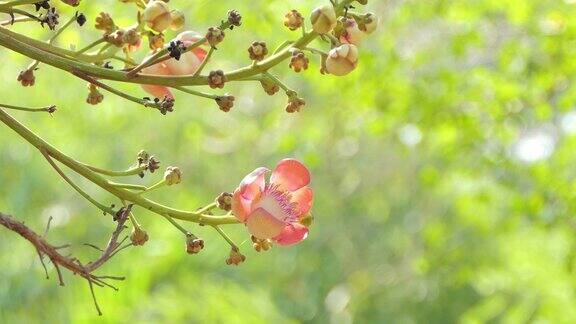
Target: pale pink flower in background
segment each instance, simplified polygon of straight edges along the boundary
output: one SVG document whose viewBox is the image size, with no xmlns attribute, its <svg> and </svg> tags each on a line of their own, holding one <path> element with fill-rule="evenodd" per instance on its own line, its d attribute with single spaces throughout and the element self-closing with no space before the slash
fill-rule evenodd
<svg viewBox="0 0 576 324">
<path fill-rule="evenodd" d="M 173 58 L 145 68 L 142 71 L 143 74 L 154 75 L 169 76 L 190 75 L 195 73 L 206 58 L 207 52 L 203 47 L 197 47 L 185 53 L 177 60 Z M 141 87 L 147 92 L 153 96 L 161 99 L 165 97 L 174 98 L 168 87 L 156 85 L 146 85 L 146 84 Z M 179 34 L 175 39 L 182 41 L 185 46 L 189 46 L 203 37 L 199 34 L 193 31 L 186 31 Z"/>
<path fill-rule="evenodd" d="M 313 201 L 313 191 L 308 186 L 310 182 L 310 173 L 304 165 L 295 159 L 285 159 L 280 161 L 273 171 L 269 183 L 265 182 L 265 174 L 271 170 L 263 167 L 258 168 L 244 178 L 233 194 L 232 205 L 232 210 L 236 218 L 245 224 L 252 235 L 260 239 L 269 239 L 281 245 L 289 245 L 297 243 L 305 239 L 308 234 L 308 228 L 300 222 L 311 209 Z"/>
</svg>

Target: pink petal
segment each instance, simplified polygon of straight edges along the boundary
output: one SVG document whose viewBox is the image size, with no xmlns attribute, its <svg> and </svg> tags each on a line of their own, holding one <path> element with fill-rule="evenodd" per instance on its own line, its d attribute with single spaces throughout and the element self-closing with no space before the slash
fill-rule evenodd
<svg viewBox="0 0 576 324">
<path fill-rule="evenodd" d="M 312 189 L 306 186 L 306 187 L 301 188 L 296 191 L 292 192 L 292 201 L 298 204 L 297 208 L 298 212 L 298 217 L 302 216 L 309 212 L 312 206 L 313 202 L 313 193 Z"/>
<path fill-rule="evenodd" d="M 251 234 L 260 239 L 268 239 L 274 237 L 278 235 L 282 232 L 285 227 L 286 223 L 279 220 L 275 217 L 262 208 L 257 208 L 249 215 L 246 223 L 249 231 Z"/>
<path fill-rule="evenodd" d="M 274 170 L 271 177 L 271 183 L 278 185 L 281 189 L 285 190 L 294 191 L 306 186 L 310 183 L 310 174 L 307 168 L 300 162 L 294 159 L 285 159 L 280 161 Z"/>
<path fill-rule="evenodd" d="M 237 190 L 241 196 L 245 199 L 249 200 L 253 200 L 260 195 L 260 193 L 264 190 L 265 184 L 265 180 L 264 176 L 269 170 L 264 167 L 259 167 L 245 177 L 241 182 Z"/>
<path fill-rule="evenodd" d="M 308 234 L 308 230 L 305 226 L 298 223 L 292 223 L 286 225 L 280 234 L 272 238 L 275 242 L 281 245 L 291 245 L 300 242 L 306 238 Z"/>
<path fill-rule="evenodd" d="M 245 222 L 247 218 L 251 208 L 250 207 L 251 204 L 249 200 L 243 198 L 238 190 L 236 190 L 233 195 L 232 200 L 231 206 L 233 214 L 239 221 L 244 222 Z"/>
<path fill-rule="evenodd" d="M 195 73 L 198 69 L 202 63 L 206 55 L 204 49 L 197 49 L 200 51 L 196 51 L 195 50 L 185 53 L 181 56 L 179 60 L 172 58 L 165 62 L 170 70 L 172 75 L 190 75 Z"/>
<path fill-rule="evenodd" d="M 167 87 L 158 85 L 149 85 L 143 84 L 142 87 L 145 91 L 154 97 L 162 99 L 166 96 L 173 98 L 171 91 Z M 143 74 L 158 75 L 171 75 L 171 73 L 167 66 L 163 63 L 160 63 L 153 65 L 143 69 L 142 72 Z"/>
</svg>

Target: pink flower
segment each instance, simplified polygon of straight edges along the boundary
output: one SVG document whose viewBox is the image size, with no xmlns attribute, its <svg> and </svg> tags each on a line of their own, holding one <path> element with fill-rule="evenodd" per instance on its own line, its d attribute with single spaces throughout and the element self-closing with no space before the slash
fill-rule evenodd
<svg viewBox="0 0 576 324">
<path fill-rule="evenodd" d="M 358 25 L 354 19 L 347 19 L 344 23 L 345 28 L 339 40 L 343 43 L 351 44 L 359 46 L 362 41 L 364 37 L 364 33 L 359 29 Z"/>
<path fill-rule="evenodd" d="M 308 228 L 299 222 L 307 215 L 311 208 L 313 200 L 313 191 L 308 186 L 310 182 L 310 173 L 304 165 L 295 159 L 285 159 L 280 161 L 272 173 L 269 183 L 265 182 L 265 175 L 269 170 L 263 167 L 258 168 L 244 178 L 233 194 L 232 205 L 232 211 L 237 219 L 246 224 L 249 232 L 258 239 L 270 239 L 281 245 L 289 245 L 297 243 L 305 239 L 308 234 Z"/>
<path fill-rule="evenodd" d="M 166 76 L 189 75 L 194 74 L 198 69 L 206 57 L 207 51 L 201 47 L 197 47 L 182 55 L 179 61 L 173 58 L 148 67 L 142 70 L 143 74 Z M 161 99 L 165 97 L 174 98 L 168 87 L 156 85 L 142 85 L 142 88 L 147 92 L 153 96 Z M 179 34 L 175 39 L 182 41 L 186 47 L 198 41 L 203 36 L 193 31 L 187 31 Z"/>
</svg>

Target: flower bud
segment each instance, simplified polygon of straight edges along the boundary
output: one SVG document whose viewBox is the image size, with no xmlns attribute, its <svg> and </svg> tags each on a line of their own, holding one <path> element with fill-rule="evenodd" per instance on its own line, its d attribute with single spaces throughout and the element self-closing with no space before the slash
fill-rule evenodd
<svg viewBox="0 0 576 324">
<path fill-rule="evenodd" d="M 359 45 L 364 37 L 364 33 L 359 29 L 358 25 L 354 19 L 344 19 L 342 22 L 342 29 L 339 36 L 340 41 L 343 43 L 353 44 L 357 46 Z"/>
<path fill-rule="evenodd" d="M 292 51 L 292 56 L 289 65 L 290 69 L 291 67 L 295 72 L 299 72 L 308 68 L 309 60 L 302 51 L 294 51 L 293 53 Z"/>
<path fill-rule="evenodd" d="M 205 37 L 209 44 L 214 47 L 216 45 L 220 43 L 224 39 L 225 35 L 223 31 L 220 28 L 216 27 L 210 27 L 207 32 L 206 36 Z"/>
<path fill-rule="evenodd" d="M 148 170 L 152 173 L 156 172 L 154 171 L 158 169 L 159 169 L 160 163 L 160 161 L 156 158 L 154 156 L 150 156 L 149 160 L 148 161 Z"/>
<path fill-rule="evenodd" d="M 305 102 L 302 98 L 298 98 L 296 94 L 289 96 L 288 102 L 285 109 L 287 113 L 293 113 L 298 112 L 302 109 L 301 108 L 305 106 Z"/>
<path fill-rule="evenodd" d="M 185 17 L 183 13 L 181 11 L 177 10 L 172 10 L 170 13 L 171 17 L 171 21 L 170 28 L 175 31 L 180 29 L 184 27 L 185 21 Z"/>
<path fill-rule="evenodd" d="M 164 35 L 162 34 L 154 34 L 150 33 L 148 37 L 149 44 L 149 48 L 153 51 L 155 51 L 159 50 L 163 48 L 165 43 Z"/>
<path fill-rule="evenodd" d="M 292 10 L 285 15 L 284 25 L 293 31 L 297 29 L 301 28 L 304 23 L 304 19 L 302 15 L 296 10 Z"/>
<path fill-rule="evenodd" d="M 130 239 L 133 245 L 137 246 L 141 246 L 145 244 L 148 241 L 149 237 L 146 231 L 144 231 L 138 227 L 134 227 L 130 236 Z"/>
<path fill-rule="evenodd" d="M 225 83 L 227 80 L 222 70 L 217 70 L 215 71 L 211 71 L 208 76 L 208 85 L 212 88 L 223 88 Z"/>
<path fill-rule="evenodd" d="M 104 36 L 105 41 L 116 46 L 117 47 L 121 47 L 124 43 L 124 38 L 125 30 L 122 29 L 118 29 L 111 33 Z"/>
<path fill-rule="evenodd" d="M 133 51 L 140 47 L 141 41 L 141 36 L 139 32 L 138 32 L 136 28 L 131 28 L 127 30 L 126 30 L 122 36 L 122 42 L 127 45 L 129 51 Z"/>
<path fill-rule="evenodd" d="M 81 0 L 60 0 L 64 3 L 71 6 L 75 7 L 79 5 L 80 1 Z"/>
<path fill-rule="evenodd" d="M 348 74 L 356 68 L 358 61 L 358 51 L 356 46 L 352 44 L 344 44 L 340 46 L 333 49 L 328 53 L 328 57 L 326 61 L 326 68 L 329 73 L 339 76 L 342 76 Z"/>
<path fill-rule="evenodd" d="M 268 50 L 265 42 L 258 42 L 258 41 L 252 43 L 248 50 L 250 58 L 251 59 L 256 61 L 260 61 L 264 59 L 264 57 L 268 54 Z"/>
<path fill-rule="evenodd" d="M 102 102 L 104 97 L 99 91 L 97 87 L 93 84 L 89 83 L 88 85 L 89 93 L 87 97 L 86 102 L 92 105 L 96 105 Z"/>
<path fill-rule="evenodd" d="M 204 241 L 201 239 L 189 234 L 188 236 L 187 234 L 186 247 L 186 252 L 189 254 L 196 254 L 200 252 L 204 247 Z"/>
<path fill-rule="evenodd" d="M 358 25 L 359 29 L 367 34 L 370 34 L 376 30 L 378 25 L 379 19 L 377 15 L 373 13 L 369 12 L 362 16 L 362 18 L 359 23 Z"/>
<path fill-rule="evenodd" d="M 246 257 L 240 253 L 238 249 L 236 248 L 232 248 L 229 256 L 225 263 L 228 265 L 238 265 L 246 260 Z"/>
<path fill-rule="evenodd" d="M 18 80 L 24 87 L 33 86 L 35 83 L 34 69 L 27 69 L 25 70 L 20 72 L 17 78 L 17 82 Z"/>
<path fill-rule="evenodd" d="M 222 96 L 218 96 L 215 100 L 217 103 L 220 109 L 221 110 L 225 112 L 229 112 L 233 106 L 234 105 L 235 97 L 231 95 L 227 94 L 226 94 Z"/>
<path fill-rule="evenodd" d="M 96 16 L 96 22 L 95 27 L 96 29 L 105 31 L 106 35 L 110 33 L 116 29 L 116 26 L 113 20 L 108 13 L 101 12 L 97 18 Z"/>
<path fill-rule="evenodd" d="M 261 85 L 265 92 L 269 95 L 273 95 L 279 91 L 279 86 L 275 83 L 271 81 L 268 79 L 263 79 L 261 80 L 260 81 Z"/>
<path fill-rule="evenodd" d="M 143 13 L 143 19 L 147 26 L 153 30 L 157 32 L 161 32 L 168 28 L 171 24 L 172 20 L 169 8 L 165 2 L 157 0 L 153 0 L 148 3 Z"/>
<path fill-rule="evenodd" d="M 337 23 L 337 19 L 335 11 L 332 5 L 324 5 L 313 10 L 311 14 L 311 20 L 312 26 L 314 31 L 320 34 L 325 34 L 331 31 L 335 27 Z"/>
<path fill-rule="evenodd" d="M 266 251 L 270 249 L 272 247 L 271 240 L 267 239 L 259 239 L 252 235 L 251 238 L 251 239 L 253 243 L 253 247 L 257 252 Z"/>
<path fill-rule="evenodd" d="M 233 26 L 237 26 L 237 27 L 241 25 L 241 21 L 242 17 L 240 13 L 238 11 L 234 10 L 230 10 L 229 12 L 228 10 L 228 22 Z"/>
<path fill-rule="evenodd" d="M 232 194 L 227 192 L 223 192 L 218 196 L 216 200 L 218 208 L 225 211 L 229 211 L 231 210 L 232 198 Z"/>
<path fill-rule="evenodd" d="M 166 169 L 164 176 L 165 183 L 169 186 L 180 183 L 182 178 L 182 173 L 178 167 L 174 167 L 170 166 Z"/>
</svg>

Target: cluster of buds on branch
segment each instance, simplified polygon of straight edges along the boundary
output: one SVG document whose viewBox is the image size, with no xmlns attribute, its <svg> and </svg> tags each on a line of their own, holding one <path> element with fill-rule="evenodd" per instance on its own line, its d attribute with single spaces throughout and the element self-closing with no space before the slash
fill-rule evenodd
<svg viewBox="0 0 576 324">
<path fill-rule="evenodd" d="M 353 12 L 353 3 L 366 4 L 367 0 L 350 0 L 332 1 L 305 15 L 294 9 L 284 15 L 284 25 L 292 31 L 301 30 L 301 36 L 285 41 L 272 52 L 265 41 L 255 39 L 244 52 L 249 65 L 230 71 L 216 69 L 203 73 L 204 68 L 218 50 L 219 45 L 230 37 L 227 32 L 241 25 L 241 15 L 233 9 L 219 25 L 206 27 L 204 33 L 185 29 L 185 13 L 172 8 L 172 2 L 156 0 L 119 0 L 135 10 L 135 23 L 129 26 L 119 26 L 109 13 L 103 12 L 92 18 L 76 11 L 67 21 L 51 2 L 56 0 L 15 0 L 0 3 L 0 12 L 10 15 L 9 21 L 0 24 L 0 46 L 21 53 L 33 61 L 16 78 L 24 87 L 36 84 L 35 73 L 41 64 L 47 64 L 88 82 L 86 102 L 94 106 L 105 100 L 104 93 L 110 93 L 148 108 L 153 108 L 164 114 L 175 110 L 174 90 L 215 101 L 220 110 L 227 112 L 234 107 L 235 97 L 228 93 L 213 93 L 196 90 L 192 87 L 206 87 L 211 91 L 220 91 L 233 81 L 257 81 L 268 95 L 274 95 L 282 90 L 287 96 L 286 112 L 293 113 L 301 111 L 306 101 L 269 70 L 284 62 L 295 72 L 304 72 L 309 68 L 311 54 L 320 56 L 320 72 L 343 76 L 353 71 L 358 63 L 360 41 L 376 29 L 378 18 L 374 13 L 361 14 Z M 182 183 L 184 174 L 179 167 L 168 166 L 159 181 L 150 185 L 115 182 L 112 178 L 137 176 L 143 178 L 146 172 L 153 174 L 161 167 L 158 159 L 142 150 L 138 155 L 134 166 L 122 171 L 109 170 L 82 163 L 61 152 L 6 113 L 3 109 L 55 113 L 55 106 L 31 108 L 0 104 L 0 121 L 36 148 L 60 177 L 83 197 L 118 224 L 109 248 L 105 250 L 101 259 L 85 266 L 75 260 L 63 257 L 27 229 L 7 219 L 1 224 L 11 229 L 18 227 L 42 254 L 48 255 L 53 263 L 80 274 L 92 284 L 106 286 L 105 282 L 91 273 L 123 247 L 116 240 L 128 222 L 132 227 L 129 246 L 142 246 L 153 237 L 137 222 L 138 209 L 147 210 L 166 220 L 181 233 L 188 254 L 200 253 L 206 244 L 179 222 L 184 221 L 212 227 L 230 246 L 230 254 L 224 263 L 236 266 L 246 260 L 239 247 L 222 229 L 222 225 L 243 224 L 255 250 L 259 252 L 267 251 L 274 245 L 293 245 L 307 238 L 312 219 L 313 190 L 309 187 L 311 178 L 310 171 L 296 159 L 285 159 L 279 162 L 273 171 L 261 166 L 245 176 L 233 193 L 223 193 L 206 205 L 194 211 L 176 209 L 144 197 L 153 191 Z M 71 26 L 83 27 L 89 20 L 101 36 L 75 51 L 56 46 L 58 35 Z M 78 185 L 68 173 L 73 173 L 99 187 L 119 200 L 121 208 L 97 201 Z M 11 24 L 31 22 L 55 31 L 48 41 L 34 39 L 10 29 Z M 110 82 L 138 84 L 152 97 L 132 95 L 112 86 Z M 315 39 L 328 46 L 327 51 L 310 46 Z M 60 0 L 66 4 L 76 7 L 81 0 Z M 123 67 L 115 69 L 112 62 L 119 62 Z M 171 38 L 169 32 L 181 31 Z M 148 47 L 141 45 L 147 37 Z M 141 60 L 135 59 L 143 51 Z"/>
</svg>

